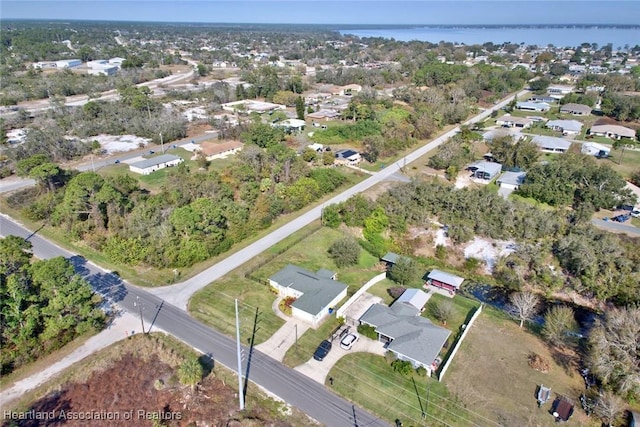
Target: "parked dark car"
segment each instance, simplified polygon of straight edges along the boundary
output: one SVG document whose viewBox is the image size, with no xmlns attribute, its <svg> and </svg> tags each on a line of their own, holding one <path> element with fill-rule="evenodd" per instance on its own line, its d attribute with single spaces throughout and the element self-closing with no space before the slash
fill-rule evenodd
<svg viewBox="0 0 640 427">
<path fill-rule="evenodd" d="M 613 221 L 620 222 L 624 222 L 630 219 L 632 215 L 628 214 L 620 214 L 622 215 L 618 215 L 612 218 Z"/>
<path fill-rule="evenodd" d="M 330 350 L 331 350 L 332 346 L 331 342 L 327 340 L 323 340 L 320 344 L 314 353 L 313 358 L 316 360 L 321 361 L 326 357 Z"/>
</svg>

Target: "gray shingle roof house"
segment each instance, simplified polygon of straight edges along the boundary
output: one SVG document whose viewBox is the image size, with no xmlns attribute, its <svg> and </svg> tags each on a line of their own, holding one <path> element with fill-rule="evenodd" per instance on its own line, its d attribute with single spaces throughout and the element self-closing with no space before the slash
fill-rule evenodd
<svg viewBox="0 0 640 427">
<path fill-rule="evenodd" d="M 375 328 L 380 341 L 388 343 L 386 348 L 395 354 L 399 359 L 411 362 L 414 367 L 425 367 L 429 376 L 436 367 L 436 359 L 451 333 L 449 330 L 435 325 L 427 319 L 418 315 L 421 311 L 406 301 L 400 302 L 400 298 L 390 307 L 380 304 L 373 304 L 360 319 L 361 323 L 367 324 Z M 420 294 L 409 294 L 414 297 Z"/>
<path fill-rule="evenodd" d="M 563 133 L 563 135 L 577 134 L 581 131 L 583 124 L 576 120 L 550 120 L 546 123 L 546 127 Z"/>
<path fill-rule="evenodd" d="M 523 102 L 517 102 L 515 108 L 519 110 L 532 111 L 544 112 L 549 111 L 550 105 L 546 103 L 542 102 L 529 102 L 525 101 Z"/>
<path fill-rule="evenodd" d="M 562 113 L 582 116 L 586 116 L 590 115 L 592 109 L 588 105 L 572 103 L 567 103 L 560 108 L 560 112 Z"/>
<path fill-rule="evenodd" d="M 294 265 L 289 264 L 269 278 L 270 285 L 278 291 L 279 296 L 296 298 L 291 307 L 293 316 L 306 321 L 315 326 L 323 320 L 329 313 L 329 309 L 335 307 L 347 294 L 347 285 L 335 280 L 336 273 L 322 268 L 316 273 Z"/>
<path fill-rule="evenodd" d="M 539 146 L 540 149 L 544 151 L 565 153 L 570 147 L 572 142 L 561 138 L 545 136 L 536 135 L 532 140 L 532 142 Z"/>
<path fill-rule="evenodd" d="M 500 173 L 502 169 L 502 165 L 500 163 L 490 162 L 483 160 L 472 163 L 467 169 L 471 170 L 474 177 L 478 179 L 487 180 L 491 180 L 495 177 Z"/>
<path fill-rule="evenodd" d="M 505 187 L 513 189 L 518 189 L 520 185 L 522 185 L 526 176 L 526 172 L 517 172 L 507 171 L 502 174 L 502 176 L 498 178 L 497 183 L 500 187 Z"/>
<path fill-rule="evenodd" d="M 623 126 L 617 125 L 603 124 L 605 125 L 593 125 L 590 130 L 589 133 L 594 135 L 603 136 L 618 140 L 623 137 L 632 139 L 636 139 L 635 130 Z"/>
</svg>

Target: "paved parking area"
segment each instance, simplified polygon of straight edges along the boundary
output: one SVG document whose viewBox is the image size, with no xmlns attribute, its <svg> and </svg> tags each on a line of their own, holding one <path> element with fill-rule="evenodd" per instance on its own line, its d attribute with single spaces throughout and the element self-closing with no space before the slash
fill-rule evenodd
<svg viewBox="0 0 640 427">
<path fill-rule="evenodd" d="M 358 320 L 369 308 L 371 305 L 382 302 L 382 298 L 365 292 L 345 311 L 345 316 L 350 319 Z"/>
<path fill-rule="evenodd" d="M 340 347 L 340 342 L 338 338 L 333 341 L 331 350 L 323 361 L 318 361 L 312 358 L 305 363 L 296 367 L 296 370 L 313 379 L 323 384 L 326 382 L 327 375 L 331 369 L 339 359 L 348 354 L 363 352 L 377 354 L 383 357 L 386 352 L 383 342 L 372 340 L 366 337 L 360 336 L 359 340 L 354 344 L 350 350 L 345 350 Z"/>
</svg>

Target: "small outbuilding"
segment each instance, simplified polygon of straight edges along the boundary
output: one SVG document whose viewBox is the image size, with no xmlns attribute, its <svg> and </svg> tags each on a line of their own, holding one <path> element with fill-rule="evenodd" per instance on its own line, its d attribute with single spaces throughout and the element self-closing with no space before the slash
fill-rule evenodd
<svg viewBox="0 0 640 427">
<path fill-rule="evenodd" d="M 552 414 L 557 421 L 568 421 L 573 413 L 574 409 L 574 404 L 571 400 L 564 396 L 558 396 L 553 403 L 552 408 Z"/>
<path fill-rule="evenodd" d="M 434 269 L 426 276 L 425 286 L 432 286 L 446 290 L 451 294 L 457 292 L 464 281 L 464 278 L 445 272 L 440 270 Z"/>
<path fill-rule="evenodd" d="M 591 142 L 582 144 L 581 152 L 584 154 L 590 155 L 601 158 L 610 156 L 611 147 L 609 146 Z"/>
<path fill-rule="evenodd" d="M 130 171 L 143 175 L 148 175 L 155 171 L 169 167 L 178 165 L 183 162 L 183 158 L 169 154 L 164 154 L 159 156 L 147 159 L 130 164 L 129 167 Z"/>
</svg>

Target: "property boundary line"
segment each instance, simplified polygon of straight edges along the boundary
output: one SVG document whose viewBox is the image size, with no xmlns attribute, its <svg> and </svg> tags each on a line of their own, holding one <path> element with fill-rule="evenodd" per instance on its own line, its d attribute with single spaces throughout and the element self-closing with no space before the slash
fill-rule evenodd
<svg viewBox="0 0 640 427">
<path fill-rule="evenodd" d="M 485 304 L 481 304 L 477 309 L 469 321 L 464 328 L 463 332 L 459 337 L 454 347 L 446 361 L 440 370 L 438 376 L 438 381 L 441 382 L 448 368 L 459 348 L 471 327 L 477 318 L 480 314 Z"/>
</svg>

